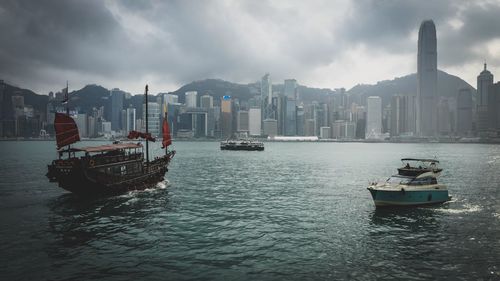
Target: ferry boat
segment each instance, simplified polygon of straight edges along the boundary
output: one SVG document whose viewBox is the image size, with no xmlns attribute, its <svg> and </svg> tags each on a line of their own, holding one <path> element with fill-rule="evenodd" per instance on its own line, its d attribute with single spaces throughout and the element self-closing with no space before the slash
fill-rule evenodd
<svg viewBox="0 0 500 281">
<path fill-rule="evenodd" d="M 264 145 L 262 142 L 253 140 L 225 140 L 227 141 L 222 141 L 220 144 L 220 149 L 223 150 L 236 150 L 255 151 L 263 151 L 264 149 Z"/>
<path fill-rule="evenodd" d="M 129 132 L 128 139 L 145 138 L 145 152 L 141 142 L 136 143 L 128 142 L 124 143 L 115 141 L 111 144 L 106 145 L 76 148 L 70 146 L 80 140 L 77 126 L 68 113 L 56 113 L 54 125 L 56 133 L 57 149 L 59 157 L 50 164 L 46 175 L 50 182 L 57 182 L 60 187 L 71 192 L 84 196 L 104 195 L 117 194 L 133 190 L 140 190 L 153 187 L 159 182 L 164 180 L 165 174 L 168 170 L 168 166 L 175 154 L 174 150 L 167 150 L 172 143 L 166 112 L 162 127 L 163 131 L 162 149 L 165 149 L 165 154 L 150 160 L 149 155 L 149 142 L 155 140 L 148 131 L 148 126 L 146 121 L 146 133 L 134 131 Z M 146 116 L 148 116 L 147 98 L 148 92 L 147 84 L 145 90 Z"/>
<path fill-rule="evenodd" d="M 368 188 L 373 198 L 374 202 L 377 207 L 388 206 L 413 206 L 435 204 L 445 202 L 451 200 L 446 186 L 437 182 L 437 178 L 443 170 L 438 167 L 439 161 L 434 159 L 426 159 L 402 158 L 403 167 L 398 168 L 398 174 L 392 176 L 384 182 L 375 183 L 371 183 Z"/>
</svg>

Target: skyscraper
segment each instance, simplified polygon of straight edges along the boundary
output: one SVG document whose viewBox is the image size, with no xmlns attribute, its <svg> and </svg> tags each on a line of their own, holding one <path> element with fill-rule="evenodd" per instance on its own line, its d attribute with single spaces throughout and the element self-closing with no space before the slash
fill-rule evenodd
<svg viewBox="0 0 500 281">
<path fill-rule="evenodd" d="M 262 77 L 261 84 L 261 110 L 262 120 L 268 119 L 270 115 L 273 115 L 272 110 L 272 84 L 271 80 L 270 75 L 271 74 L 267 73 Z"/>
<path fill-rule="evenodd" d="M 196 108 L 197 106 L 197 92 L 195 91 L 189 91 L 185 93 L 186 102 L 186 106 L 190 108 Z"/>
<path fill-rule="evenodd" d="M 380 138 L 382 131 L 382 102 L 380 96 L 371 96 L 367 98 L 367 112 L 366 139 L 376 139 Z"/>
<path fill-rule="evenodd" d="M 488 99 L 489 96 L 488 91 L 490 86 L 493 85 L 493 76 L 490 71 L 487 70 L 487 66 L 485 62 L 484 66 L 484 70 L 478 75 L 477 80 L 477 131 L 484 131 L 488 129 L 489 125 L 489 119 L 488 108 L 489 104 Z"/>
<path fill-rule="evenodd" d="M 200 97 L 200 106 L 201 108 L 205 108 L 210 109 L 208 108 L 213 108 L 213 97 L 207 94 Z"/>
<path fill-rule="evenodd" d="M 297 92 L 297 81 L 294 79 L 286 79 L 284 82 L 284 91 L 285 95 L 288 99 L 292 99 L 294 100 L 298 97 L 296 96 Z"/>
<path fill-rule="evenodd" d="M 126 132 L 129 132 L 133 130 L 136 130 L 136 109 L 130 107 L 126 109 L 126 117 L 127 115 L 126 124 Z"/>
<path fill-rule="evenodd" d="M 154 102 L 148 102 L 148 116 L 146 116 L 146 113 L 145 104 L 143 104 L 143 111 L 142 109 L 143 114 L 142 118 L 143 122 L 147 122 L 148 126 L 148 132 L 154 137 L 159 136 L 160 134 L 160 115 L 161 111 L 160 106 L 158 103 Z"/>
<path fill-rule="evenodd" d="M 124 93 L 117 88 L 115 88 L 110 91 L 111 99 L 111 129 L 115 131 L 118 131 L 122 129 L 121 124 L 122 126 L 121 117 L 123 107 L 124 97 Z"/>
<path fill-rule="evenodd" d="M 435 136 L 437 131 L 437 52 L 436 29 L 433 20 L 427 20 L 422 22 L 419 30 L 418 43 L 417 80 L 417 120 L 416 125 L 417 133 L 421 136 Z"/>
<path fill-rule="evenodd" d="M 470 88 L 463 88 L 459 90 L 457 97 L 457 109 L 456 130 L 457 134 L 461 136 L 466 136 L 472 129 L 472 96 Z"/>
<path fill-rule="evenodd" d="M 261 135 L 261 123 L 262 125 L 261 118 L 261 109 L 257 107 L 251 107 L 249 110 L 249 134 L 252 136 L 257 136 Z"/>
<path fill-rule="evenodd" d="M 390 136 L 398 136 L 403 133 L 407 132 L 407 116 L 408 118 L 407 107 L 408 97 L 400 95 L 394 95 L 391 100 L 391 117 Z"/>
<path fill-rule="evenodd" d="M 233 128 L 233 103 L 231 97 L 232 96 L 223 96 L 221 103 L 221 129 L 222 137 L 224 138 L 231 137 L 233 133 L 232 126 Z"/>
</svg>

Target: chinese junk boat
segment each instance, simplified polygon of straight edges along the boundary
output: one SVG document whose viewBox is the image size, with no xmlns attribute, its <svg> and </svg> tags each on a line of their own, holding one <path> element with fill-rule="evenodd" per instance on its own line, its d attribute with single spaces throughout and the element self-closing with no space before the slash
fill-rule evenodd
<svg viewBox="0 0 500 281">
<path fill-rule="evenodd" d="M 78 130 L 74 120 L 68 114 L 56 113 L 55 122 L 56 139 L 59 158 L 48 165 L 48 171 L 46 175 L 51 182 L 57 182 L 60 187 L 74 193 L 85 196 L 118 194 L 132 190 L 140 190 L 152 187 L 164 179 L 165 174 L 168 170 L 168 166 L 175 154 L 174 150 L 169 151 L 168 146 L 172 144 L 166 113 L 163 123 L 163 137 L 162 146 L 165 150 L 165 154 L 150 161 L 149 156 L 149 141 L 156 141 L 149 132 L 146 121 L 146 133 L 131 131 L 128 136 L 129 139 L 144 138 L 146 146 L 144 158 L 144 146 L 140 143 L 124 143 L 116 142 L 106 145 L 75 148 L 70 145 L 80 140 Z M 145 89 L 146 115 L 148 117 L 147 101 L 148 85 Z"/>
<path fill-rule="evenodd" d="M 432 159 L 423 159 L 405 158 L 401 160 L 404 166 L 398 169 L 398 174 L 392 176 L 384 182 L 378 183 L 372 183 L 368 188 L 373 198 L 374 202 L 377 207 L 384 206 L 410 206 L 436 204 L 445 202 L 451 200 L 446 185 L 438 184 L 437 179 L 443 169 L 438 167 L 439 161 Z"/>
</svg>

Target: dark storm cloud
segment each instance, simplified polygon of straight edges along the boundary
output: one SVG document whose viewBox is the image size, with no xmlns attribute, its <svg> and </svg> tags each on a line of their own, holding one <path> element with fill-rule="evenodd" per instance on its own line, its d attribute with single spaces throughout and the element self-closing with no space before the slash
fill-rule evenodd
<svg viewBox="0 0 500 281">
<path fill-rule="evenodd" d="M 190 81 L 207 78 L 220 78 L 240 82 L 256 81 L 266 72 L 271 72 L 276 83 L 285 78 L 296 78 L 300 81 L 315 82 L 319 72 L 323 82 L 344 75 L 342 68 L 345 63 L 362 66 L 370 65 L 370 61 L 358 61 L 371 56 L 416 55 L 416 34 L 422 20 L 433 19 L 437 26 L 439 63 L 444 66 L 457 66 L 477 60 L 494 60 L 491 56 L 481 54 L 487 43 L 499 38 L 500 6 L 499 2 L 439 1 L 313 1 L 309 2 L 273 1 L 88 1 L 12 1 L 0 1 L 0 32 L 2 39 L 0 46 L 0 79 L 15 80 L 20 84 L 45 89 L 53 83 L 63 84 L 66 79 L 82 82 L 100 83 L 110 87 L 117 83 L 125 87 L 140 80 L 155 80 L 158 84 L 179 86 Z M 348 83 L 364 82 L 362 77 L 353 75 Z M 451 26 L 450 21 L 463 23 L 462 27 Z M 405 66 L 413 62 L 404 61 Z"/>
<path fill-rule="evenodd" d="M 464 1 L 387 1 L 368 0 L 364 1 L 355 1 L 351 13 L 346 22 L 346 27 L 344 35 L 348 41 L 364 44 L 376 50 L 381 50 L 389 52 L 414 52 L 417 46 L 416 42 L 409 36 L 413 33 L 417 32 L 421 22 L 427 19 L 432 19 L 436 25 L 438 41 L 439 62 L 445 66 L 456 66 L 473 61 L 487 59 L 494 60 L 487 53 L 478 51 L 484 48 L 484 44 L 500 37 L 500 2 Z M 453 28 L 449 21 L 455 21 L 464 24 L 459 28 Z"/>
<path fill-rule="evenodd" d="M 110 48 L 114 42 L 123 38 L 119 27 L 109 13 L 99 2 L 89 1 L 1 1 L 2 16 L 0 20 L 0 32 L 6 40 L 2 40 L 2 61 L 9 57 L 17 60 L 17 66 L 5 65 L 6 68 L 19 67 L 27 70 L 42 65 L 83 71 L 104 72 L 108 69 L 104 54 L 99 56 L 100 52 Z"/>
</svg>

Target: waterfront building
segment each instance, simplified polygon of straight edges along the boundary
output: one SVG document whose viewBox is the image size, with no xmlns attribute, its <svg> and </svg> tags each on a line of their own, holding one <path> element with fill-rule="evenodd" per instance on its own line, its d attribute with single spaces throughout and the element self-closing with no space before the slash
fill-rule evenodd
<svg viewBox="0 0 500 281">
<path fill-rule="evenodd" d="M 366 135 L 366 139 L 380 139 L 382 132 L 382 102 L 380 96 L 371 96 L 367 98 L 367 112 Z"/>
<path fill-rule="evenodd" d="M 284 80 L 284 94 L 287 99 L 292 100 L 297 100 L 297 81 L 294 79 L 288 79 Z"/>
<path fill-rule="evenodd" d="M 287 98 L 286 105 L 286 110 L 285 131 L 285 136 L 293 136 L 297 135 L 296 112 L 296 101 L 292 99 Z"/>
<path fill-rule="evenodd" d="M 148 116 L 146 116 L 146 113 L 145 104 L 143 104 L 143 112 L 142 121 L 147 122 L 148 128 L 148 132 L 154 137 L 155 137 L 159 136 L 161 132 L 160 127 L 160 115 L 161 113 L 159 104 L 155 102 L 148 102 Z M 144 125 L 144 130 L 145 128 L 145 123 Z"/>
<path fill-rule="evenodd" d="M 200 107 L 203 108 L 212 108 L 214 107 L 213 102 L 213 97 L 207 94 L 200 97 Z"/>
<path fill-rule="evenodd" d="M 243 110 L 239 110 L 237 113 L 237 132 L 248 132 L 249 130 L 249 111 Z"/>
<path fill-rule="evenodd" d="M 273 119 L 267 119 L 263 121 L 263 133 L 264 135 L 272 138 L 273 137 L 277 136 L 277 120 Z"/>
<path fill-rule="evenodd" d="M 76 125 L 77 125 L 80 138 L 85 138 L 88 136 L 87 131 L 87 114 L 83 113 L 79 114 L 77 114 L 75 120 Z"/>
<path fill-rule="evenodd" d="M 92 138 L 97 137 L 97 118 L 93 116 L 88 116 L 87 121 L 88 133 L 87 131 L 88 137 Z"/>
<path fill-rule="evenodd" d="M 440 97 L 438 100 L 438 106 L 437 104 L 438 110 L 437 114 L 438 128 L 438 134 L 442 136 L 447 136 L 451 134 L 453 130 L 452 124 L 454 124 L 454 121 L 452 116 L 452 112 L 450 108 L 450 104 L 451 102 L 448 98 L 444 97 Z"/>
<path fill-rule="evenodd" d="M 231 98 L 232 97 L 227 95 L 222 97 L 221 104 L 221 137 L 223 138 L 227 138 L 232 136 L 233 132 L 233 102 Z"/>
<path fill-rule="evenodd" d="M 107 134 L 111 133 L 111 122 L 107 121 L 102 121 L 101 124 L 101 133 Z"/>
<path fill-rule="evenodd" d="M 435 136 L 437 131 L 437 50 L 436 29 L 433 20 L 427 20 L 422 22 L 419 30 L 418 41 L 417 74 L 417 123 L 416 121 L 417 133 L 421 136 Z"/>
<path fill-rule="evenodd" d="M 164 102 L 166 105 L 170 104 L 174 104 L 178 103 L 178 96 L 173 94 L 164 94 L 163 96 Z"/>
<path fill-rule="evenodd" d="M 390 136 L 398 136 L 403 133 L 407 132 L 407 128 L 408 120 L 407 122 L 408 114 L 407 110 L 408 104 L 408 96 L 394 95 L 391 100 L 391 110 L 390 119 L 391 117 L 390 124 L 391 122 L 390 129 Z"/>
<path fill-rule="evenodd" d="M 271 103 L 272 105 L 272 83 L 271 78 L 269 73 L 267 73 L 262 77 L 261 82 L 261 87 L 260 91 L 261 95 L 261 120 L 265 120 L 273 113 L 269 112 L 272 110 Z"/>
<path fill-rule="evenodd" d="M 305 127 L 304 129 L 305 123 L 305 115 L 304 108 L 302 105 L 298 105 L 300 106 L 297 106 L 296 117 L 297 131 L 297 135 L 300 136 L 304 136 L 305 134 Z"/>
<path fill-rule="evenodd" d="M 468 88 L 463 88 L 458 91 L 457 100 L 457 107 L 456 130 L 457 134 L 461 136 L 466 136 L 470 134 L 472 130 L 472 108 L 473 104 L 471 90 Z"/>
<path fill-rule="evenodd" d="M 305 119 L 304 130 L 305 137 L 306 136 L 316 136 L 316 131 L 315 133 L 316 127 L 315 123 L 316 124 L 314 119 L 312 119 L 308 118 L 310 119 Z"/>
<path fill-rule="evenodd" d="M 493 80 L 494 78 L 492 73 L 487 70 L 487 65 L 485 62 L 483 71 L 478 75 L 477 80 L 477 97 L 476 101 L 477 105 L 476 109 L 477 115 L 477 129 L 479 132 L 488 130 L 490 126 L 488 108 L 489 103 L 488 101 L 489 95 L 488 91 L 490 86 L 493 85 Z"/>
<path fill-rule="evenodd" d="M 500 82 L 490 85 L 488 89 L 488 111 L 489 129 L 494 132 L 498 137 L 500 132 Z"/>
<path fill-rule="evenodd" d="M 262 125 L 261 118 L 261 108 L 259 107 L 251 107 L 248 112 L 249 124 L 249 135 L 252 136 L 260 136 L 261 134 L 261 123 Z"/>
<path fill-rule="evenodd" d="M 136 130 L 136 109 L 130 107 L 126 109 L 126 131 L 127 133 L 133 130 Z"/>
<path fill-rule="evenodd" d="M 278 126 L 278 135 L 284 135 L 285 133 L 285 129 L 286 111 L 286 107 L 287 99 L 283 93 L 275 93 L 276 107 L 276 118 Z"/>
<path fill-rule="evenodd" d="M 118 89 L 119 88 L 115 88 L 110 91 L 111 101 L 111 120 L 110 118 L 111 124 L 111 129 L 114 131 L 120 131 L 122 128 L 122 124 L 121 120 L 124 101 L 124 92 Z"/>
<path fill-rule="evenodd" d="M 329 139 L 331 136 L 331 128 L 329 127 L 320 127 L 320 138 L 323 139 Z"/>
<path fill-rule="evenodd" d="M 186 102 L 185 103 L 188 108 L 196 108 L 197 106 L 197 92 L 195 91 L 189 91 L 185 93 L 185 98 Z"/>
</svg>

